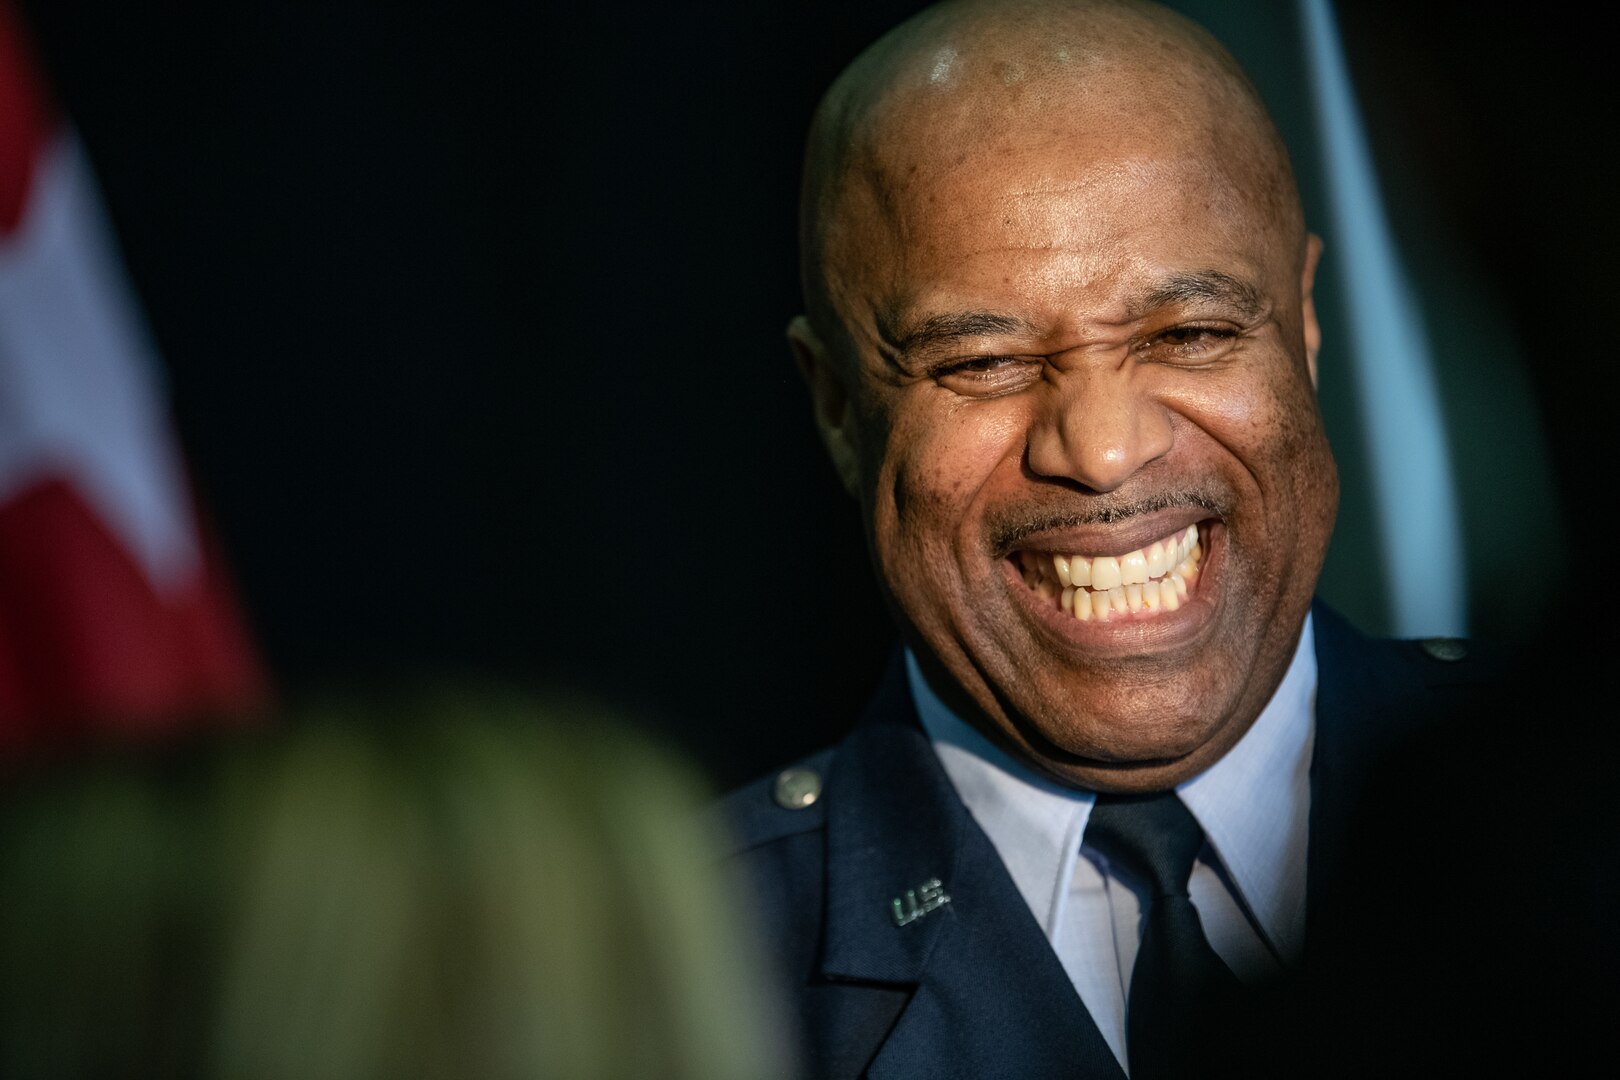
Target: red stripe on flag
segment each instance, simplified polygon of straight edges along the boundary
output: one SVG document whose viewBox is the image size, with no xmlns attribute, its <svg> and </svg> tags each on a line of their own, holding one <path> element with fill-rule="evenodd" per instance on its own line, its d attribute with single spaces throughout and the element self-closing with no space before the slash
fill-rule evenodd
<svg viewBox="0 0 1620 1080">
<path fill-rule="evenodd" d="M 28 198 L 36 159 L 55 123 L 54 109 L 20 21 L 8 0 L 0 0 L 0 235 L 15 231 Z"/>
<path fill-rule="evenodd" d="M 260 711 L 268 699 L 266 680 L 206 535 L 203 566 L 193 583 L 161 595 L 126 549 L 71 486 L 57 479 L 36 483 L 0 508 L 0 695 L 0 756 L 34 743 L 96 732 L 153 733 L 178 729 L 204 717 L 233 720 Z"/>
</svg>

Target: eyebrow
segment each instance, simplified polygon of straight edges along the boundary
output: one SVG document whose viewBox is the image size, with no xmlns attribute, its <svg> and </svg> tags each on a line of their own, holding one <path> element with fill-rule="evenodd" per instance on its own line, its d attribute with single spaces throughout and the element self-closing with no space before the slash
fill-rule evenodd
<svg viewBox="0 0 1620 1080">
<path fill-rule="evenodd" d="M 1230 305 L 1246 318 L 1256 317 L 1265 310 L 1266 305 L 1259 291 L 1252 284 L 1218 270 L 1200 270 L 1173 274 L 1134 298 L 1131 306 L 1133 318 L 1164 305 L 1201 301 Z"/>
<path fill-rule="evenodd" d="M 935 314 L 928 316 L 898 333 L 887 327 L 880 328 L 880 334 L 901 355 L 930 347 L 952 343 L 967 338 L 1007 334 L 1033 334 L 1036 328 L 1027 320 L 1014 315 L 985 311 L 972 311 Z"/>
<path fill-rule="evenodd" d="M 1224 272 L 1210 269 L 1174 273 L 1130 299 L 1128 320 L 1134 320 L 1159 307 L 1177 303 L 1210 302 L 1231 306 L 1244 319 L 1258 317 L 1267 308 L 1262 296 L 1253 285 Z M 1039 329 L 1032 322 L 1019 316 L 989 311 L 934 313 L 903 329 L 893 328 L 886 319 L 880 322 L 879 335 L 897 354 L 904 355 L 927 348 L 952 344 L 964 339 L 1005 334 L 1034 335 Z"/>
</svg>

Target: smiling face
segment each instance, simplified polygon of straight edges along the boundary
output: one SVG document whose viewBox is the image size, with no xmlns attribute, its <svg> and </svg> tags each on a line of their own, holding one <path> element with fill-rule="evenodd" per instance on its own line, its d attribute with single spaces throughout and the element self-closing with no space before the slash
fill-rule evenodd
<svg viewBox="0 0 1620 1080">
<path fill-rule="evenodd" d="M 1308 294 L 1315 255 L 1282 199 L 1271 143 L 1227 119 L 1217 100 L 1125 75 L 1069 81 L 1035 96 L 968 84 L 890 100 L 874 112 L 819 221 L 827 327 L 798 319 L 789 333 L 814 394 L 823 435 L 862 510 L 877 571 L 907 637 L 947 700 L 1049 775 L 1086 787 L 1126 791 L 1165 788 L 1204 770 L 1246 732 L 1286 671 L 1315 585 L 1337 506 L 1337 479 L 1314 399 L 1315 327 Z"/>
</svg>

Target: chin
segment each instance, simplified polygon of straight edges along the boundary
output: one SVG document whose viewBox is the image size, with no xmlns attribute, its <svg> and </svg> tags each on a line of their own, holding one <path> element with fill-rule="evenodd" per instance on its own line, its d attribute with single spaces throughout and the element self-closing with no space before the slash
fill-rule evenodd
<svg viewBox="0 0 1620 1080">
<path fill-rule="evenodd" d="M 1078 767 L 1062 775 L 1055 774 L 1059 780 L 1072 786 L 1108 794 L 1146 794 L 1169 790 L 1199 774 L 1213 762 L 1213 758 L 1209 761 L 1188 761 L 1137 763 L 1110 766 L 1098 765 Z"/>
<path fill-rule="evenodd" d="M 1055 715 L 1045 708 L 1008 714 L 1011 739 L 1036 767 L 1067 784 L 1105 791 L 1138 792 L 1168 788 L 1193 777 L 1215 762 L 1243 734 L 1207 713 L 1207 696 L 1202 710 L 1187 705 L 1181 695 L 1163 695 L 1161 685 L 1158 695 L 1146 689 L 1125 709 L 1116 698 L 1089 709 L 1067 709 Z"/>
</svg>

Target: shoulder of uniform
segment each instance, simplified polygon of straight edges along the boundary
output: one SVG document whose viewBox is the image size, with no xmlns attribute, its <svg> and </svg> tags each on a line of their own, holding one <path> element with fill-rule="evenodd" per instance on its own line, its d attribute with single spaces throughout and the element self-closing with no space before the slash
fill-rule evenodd
<svg viewBox="0 0 1620 1080">
<path fill-rule="evenodd" d="M 824 788 L 835 750 L 827 748 L 751 781 L 725 795 L 707 810 L 711 825 L 724 839 L 722 851 L 725 856 L 734 856 L 782 838 L 819 829 L 825 824 Z"/>
<path fill-rule="evenodd" d="M 1355 673 L 1352 677 L 1381 679 L 1391 675 L 1399 682 L 1403 674 L 1419 685 L 1433 688 L 1480 686 L 1498 678 L 1519 660 L 1513 648 L 1500 639 L 1453 636 L 1428 636 L 1404 638 L 1369 636 L 1334 609 L 1319 600 L 1313 606 L 1319 657 Z"/>
<path fill-rule="evenodd" d="M 1478 686 L 1500 676 L 1514 659 L 1503 646 L 1496 642 L 1449 636 L 1430 636 L 1420 638 L 1400 639 L 1395 643 L 1409 662 L 1416 667 L 1427 683 L 1440 685 Z"/>
</svg>

